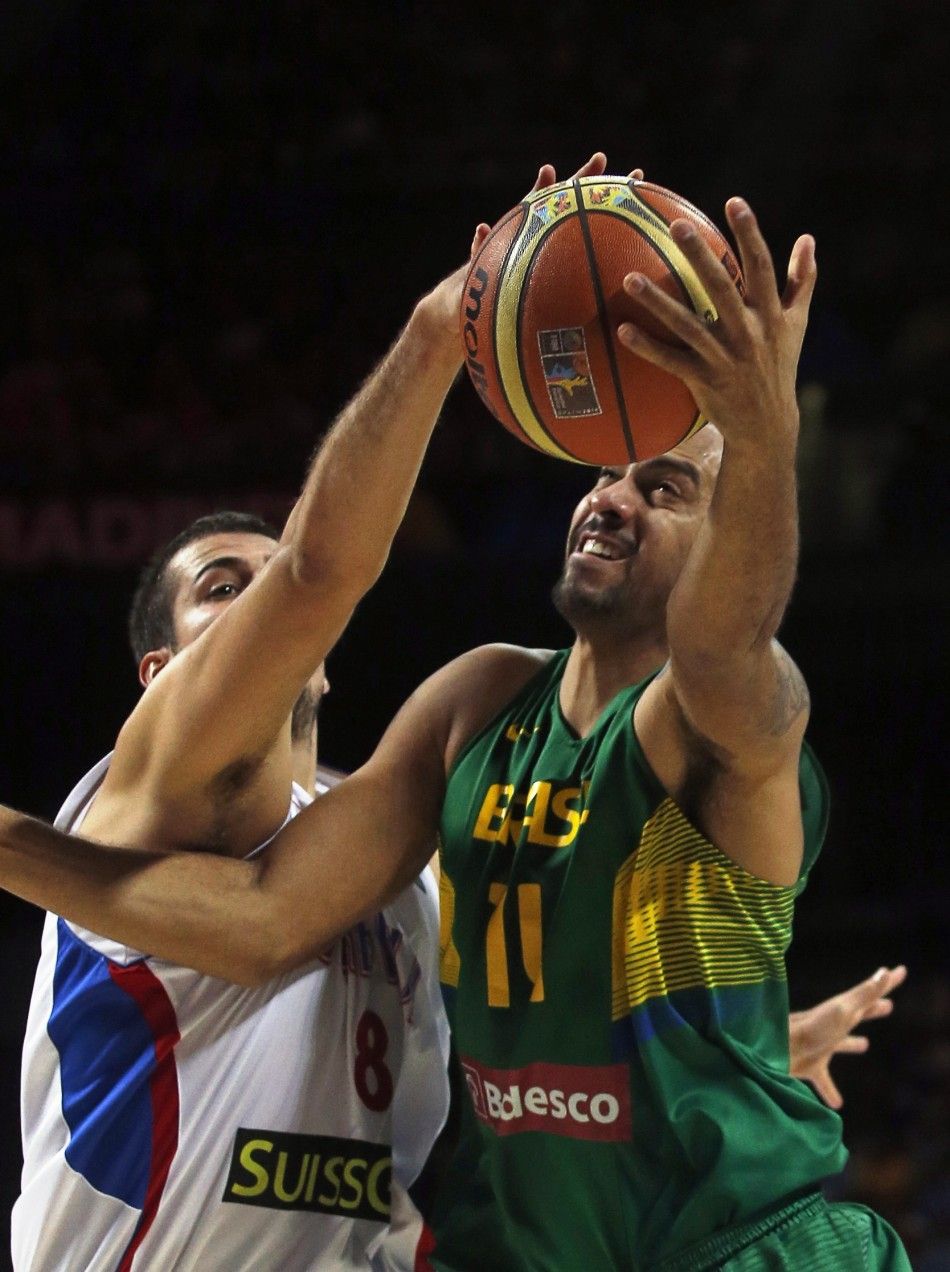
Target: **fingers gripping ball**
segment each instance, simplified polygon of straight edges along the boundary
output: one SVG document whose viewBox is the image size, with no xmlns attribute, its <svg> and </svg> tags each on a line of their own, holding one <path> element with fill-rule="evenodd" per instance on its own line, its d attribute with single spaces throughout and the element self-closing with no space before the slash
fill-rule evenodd
<svg viewBox="0 0 950 1272">
<path fill-rule="evenodd" d="M 646 310 L 623 290 L 623 278 L 635 269 L 708 320 L 715 321 L 716 311 L 697 275 L 668 231 L 671 221 L 683 216 L 693 221 L 742 291 L 739 266 L 724 236 L 702 212 L 676 194 L 653 184 L 624 177 L 586 177 L 560 183 L 533 193 L 497 223 L 472 262 L 461 302 L 461 332 L 469 374 L 482 400 L 499 421 L 523 442 L 558 458 L 594 465 L 621 464 L 654 456 L 671 448 L 707 422 L 683 382 L 620 345 L 616 333 L 619 323 L 631 319 L 652 334 L 670 339 Z"/>
</svg>

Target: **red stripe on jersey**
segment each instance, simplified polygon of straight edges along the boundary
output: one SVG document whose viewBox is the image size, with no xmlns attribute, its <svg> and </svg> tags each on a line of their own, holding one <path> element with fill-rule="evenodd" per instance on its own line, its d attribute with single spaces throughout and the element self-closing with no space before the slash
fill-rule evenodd
<svg viewBox="0 0 950 1272">
<path fill-rule="evenodd" d="M 422 1228 L 416 1249 L 413 1268 L 413 1272 L 435 1272 L 428 1256 L 434 1252 L 436 1245 L 434 1234 L 428 1224 L 423 1221 Z"/>
<path fill-rule="evenodd" d="M 178 1078 L 174 1049 L 180 1039 L 175 1012 L 162 984 L 143 961 L 124 966 L 109 962 L 110 975 L 115 984 L 135 1001 L 152 1033 L 155 1049 L 155 1064 L 150 1081 L 152 1120 L 152 1139 L 149 1175 L 143 1207 L 134 1232 L 117 1268 L 117 1272 L 129 1272 L 135 1255 L 155 1219 L 169 1171 L 178 1146 L 179 1110 Z"/>
</svg>

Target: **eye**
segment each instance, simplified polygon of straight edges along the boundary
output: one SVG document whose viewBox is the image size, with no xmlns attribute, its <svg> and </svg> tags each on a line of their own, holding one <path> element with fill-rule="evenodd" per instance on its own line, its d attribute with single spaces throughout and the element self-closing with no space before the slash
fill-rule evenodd
<svg viewBox="0 0 950 1272">
<path fill-rule="evenodd" d="M 651 485 L 651 494 L 655 495 L 659 494 L 665 498 L 677 498 L 680 493 L 679 489 L 672 481 L 665 479 L 655 480 Z"/>
<path fill-rule="evenodd" d="M 233 582 L 222 582 L 211 587 L 207 594 L 209 598 L 216 599 L 239 595 L 240 588 Z"/>
</svg>

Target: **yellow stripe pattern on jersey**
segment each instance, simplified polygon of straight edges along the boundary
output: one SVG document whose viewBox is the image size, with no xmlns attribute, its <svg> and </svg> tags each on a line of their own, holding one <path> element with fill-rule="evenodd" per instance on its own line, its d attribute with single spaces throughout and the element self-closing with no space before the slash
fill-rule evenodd
<svg viewBox="0 0 950 1272">
<path fill-rule="evenodd" d="M 682 990 L 752 985 L 786 979 L 784 955 L 789 943 L 796 887 L 775 885 L 749 874 L 702 836 L 670 798 L 665 799 L 644 826 L 638 848 L 619 868 L 614 883 L 612 937 L 612 1017 L 616 1021 L 646 1002 Z"/>
</svg>

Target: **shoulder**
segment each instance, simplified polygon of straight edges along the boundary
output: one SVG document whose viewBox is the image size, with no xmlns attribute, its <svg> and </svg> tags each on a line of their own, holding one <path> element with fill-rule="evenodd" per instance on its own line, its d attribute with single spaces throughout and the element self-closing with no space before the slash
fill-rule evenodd
<svg viewBox="0 0 950 1272">
<path fill-rule="evenodd" d="M 506 645 L 489 645 L 471 650 L 441 668 L 420 685 L 397 714 L 370 760 L 345 785 L 353 792 L 355 782 L 374 781 L 391 782 L 394 775 L 412 770 L 418 776 L 423 773 L 445 775 L 466 742 L 487 725 L 530 679 L 545 667 L 553 655 L 551 651 L 532 650 Z"/>
<path fill-rule="evenodd" d="M 467 742 L 484 728 L 524 687 L 528 682 L 548 665 L 555 651 L 529 648 L 503 644 L 478 646 L 442 669 L 446 677 L 444 687 L 450 710 L 450 721 L 445 754 L 446 771 L 450 770 L 454 761 Z"/>
<path fill-rule="evenodd" d="M 535 649 L 500 643 L 478 646 L 444 666 L 443 672 L 450 673 L 459 684 L 474 685 L 510 685 L 517 688 L 547 666 L 556 651 L 543 649 Z"/>
</svg>

